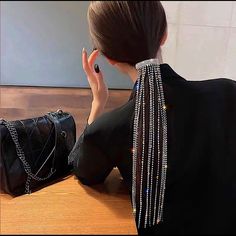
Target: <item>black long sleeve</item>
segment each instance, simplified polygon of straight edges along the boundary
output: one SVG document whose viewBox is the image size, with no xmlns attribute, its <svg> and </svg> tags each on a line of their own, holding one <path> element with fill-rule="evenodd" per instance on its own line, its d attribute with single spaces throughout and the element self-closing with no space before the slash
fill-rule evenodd
<svg viewBox="0 0 236 236">
<path fill-rule="evenodd" d="M 73 161 L 74 173 L 83 184 L 90 185 L 102 183 L 114 167 L 118 167 L 118 168 L 126 183 L 130 183 L 131 174 L 129 168 L 132 163 L 131 156 L 127 159 L 125 158 L 131 154 L 131 142 L 127 141 L 132 139 L 130 137 L 132 126 L 132 121 L 133 110 L 132 106 L 134 105 L 133 100 L 129 99 L 124 105 L 110 112 L 105 113 L 99 117 L 89 125 L 87 124 L 83 132 L 77 141 L 68 158 Z"/>
<path fill-rule="evenodd" d="M 164 208 L 164 219 L 163 223 L 144 229 L 139 229 L 139 234 L 236 234 L 236 219 L 235 215 L 236 209 L 236 81 L 223 78 L 198 81 L 188 81 L 180 76 L 167 64 L 161 64 L 161 68 L 165 99 L 167 107 L 168 159 L 167 178 Z M 119 108 L 102 115 L 86 128 L 80 137 L 70 155 L 74 157 L 74 174 L 85 184 L 94 184 L 102 182 L 116 165 L 130 190 L 132 183 L 132 131 L 134 108 L 135 84 L 130 99 L 126 104 Z"/>
<path fill-rule="evenodd" d="M 81 182 L 86 185 L 92 185 L 100 183 L 104 181 L 114 167 L 107 154 L 103 152 L 96 142 L 91 136 L 93 136 L 91 130 L 91 126 L 87 123 L 85 128 L 83 132 L 80 136 L 75 145 L 69 156 L 69 160 L 73 160 L 74 173 Z"/>
</svg>

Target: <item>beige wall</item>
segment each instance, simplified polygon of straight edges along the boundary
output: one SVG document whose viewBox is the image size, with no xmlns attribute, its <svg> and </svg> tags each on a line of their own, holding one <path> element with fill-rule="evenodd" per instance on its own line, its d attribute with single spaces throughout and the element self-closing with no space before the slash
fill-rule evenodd
<svg viewBox="0 0 236 236">
<path fill-rule="evenodd" d="M 163 52 L 163 61 L 170 64 L 179 74 L 189 80 L 200 80 L 224 77 L 236 80 L 236 2 L 232 1 L 161 1 L 166 11 L 168 24 L 168 30 L 169 36 L 162 50 Z"/>
<path fill-rule="evenodd" d="M 81 51 L 84 46 L 90 53 L 92 49 L 89 41 L 86 13 L 89 2 L 85 1 L 1 1 L 1 46 L 1 67 L 0 84 L 19 85 L 78 87 L 88 87 L 87 79 L 81 65 Z M 163 48 L 163 56 L 164 62 L 169 63 L 177 73 L 189 80 L 199 80 L 223 77 L 236 79 L 236 2 L 230 1 L 217 1 L 213 2 L 195 1 L 161 1 L 166 9 L 169 29 L 169 36 Z M 127 76 L 119 73 L 101 57 L 97 61 L 104 73 L 109 88 L 132 88 L 132 84 Z"/>
</svg>

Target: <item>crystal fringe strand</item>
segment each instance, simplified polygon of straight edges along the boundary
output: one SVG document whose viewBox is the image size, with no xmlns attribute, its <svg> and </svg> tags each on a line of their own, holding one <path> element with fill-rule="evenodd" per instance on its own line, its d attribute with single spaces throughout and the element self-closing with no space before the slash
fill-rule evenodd
<svg viewBox="0 0 236 236">
<path fill-rule="evenodd" d="M 167 164 L 167 120 L 165 106 L 164 94 L 163 89 L 160 70 L 160 65 L 155 65 L 154 68 L 155 74 L 158 79 L 158 90 L 159 96 L 158 100 L 160 101 L 160 112 L 162 123 L 162 130 L 163 134 L 162 143 L 162 158 L 161 177 L 160 181 L 161 183 L 160 187 L 159 200 L 158 212 L 157 223 L 158 223 L 163 220 L 163 213 L 164 197 L 166 180 Z"/>
<path fill-rule="evenodd" d="M 138 123 L 140 115 L 141 99 L 144 86 L 143 84 L 144 78 L 144 76 L 142 79 L 142 75 L 145 73 L 141 73 L 141 77 L 140 78 L 137 82 L 136 97 L 135 106 L 135 110 L 134 129 L 134 135 L 135 133 L 133 140 L 133 173 L 136 173 L 136 168 L 137 152 L 138 144 L 137 135 L 139 131 L 138 128 Z M 132 196 L 133 212 L 136 218 L 136 174 L 133 175 L 132 184 Z"/>
<path fill-rule="evenodd" d="M 161 76 L 160 65 L 158 59 L 149 59 L 136 64 L 136 68 L 138 71 L 138 76 L 135 103 L 135 107 L 133 133 L 133 151 L 132 196 L 133 212 L 139 227 L 137 228 L 151 226 L 163 220 L 163 211 L 165 190 L 167 169 L 167 119 L 164 94 Z M 145 104 L 145 96 L 147 96 L 147 92 L 149 92 L 149 104 Z M 157 116 L 155 116 L 155 111 L 157 111 Z M 149 79 L 146 83 L 145 79 Z M 155 102 L 155 94 L 157 98 Z M 149 145 L 146 149 L 145 145 Z M 140 168 L 140 162 L 141 164 L 141 171 Z"/>
</svg>

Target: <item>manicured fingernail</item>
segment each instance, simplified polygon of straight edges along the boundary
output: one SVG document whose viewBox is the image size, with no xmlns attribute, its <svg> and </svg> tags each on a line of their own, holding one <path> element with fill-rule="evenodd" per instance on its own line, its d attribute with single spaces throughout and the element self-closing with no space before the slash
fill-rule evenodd
<svg viewBox="0 0 236 236">
<path fill-rule="evenodd" d="M 100 70 L 98 64 L 95 64 L 94 67 L 95 72 L 98 73 L 99 73 Z"/>
<path fill-rule="evenodd" d="M 83 54 L 85 52 L 85 48 L 83 48 L 82 50 Z"/>
</svg>

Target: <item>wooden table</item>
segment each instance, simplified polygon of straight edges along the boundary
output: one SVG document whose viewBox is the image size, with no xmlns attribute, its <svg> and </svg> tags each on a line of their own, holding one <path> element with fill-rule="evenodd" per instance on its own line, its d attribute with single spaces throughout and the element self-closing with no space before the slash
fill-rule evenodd
<svg viewBox="0 0 236 236">
<path fill-rule="evenodd" d="M 110 234 L 137 234 L 130 201 L 130 197 L 117 169 L 114 169 L 103 184 L 91 187 L 83 185 L 72 175 L 62 181 L 44 188 L 30 195 L 24 195 L 19 197 L 13 198 L 5 194 L 0 194 L 0 207 L 1 218 L 0 233 L 3 234 Z M 11 120 L 29 118 L 42 115 L 49 111 L 55 110 L 61 108 L 71 113 L 76 120 L 78 137 L 85 126 L 86 120 L 91 106 L 90 90 L 84 89 L 45 88 L 13 87 L 0 87 L 0 117 Z M 130 91 L 115 90 L 110 92 L 107 110 L 112 109 L 124 103 L 129 98 Z"/>
<path fill-rule="evenodd" d="M 66 179 L 58 183 L 51 185 L 29 195 L 25 195 L 13 198 L 5 194 L 0 194 L 1 208 L 1 234 L 137 234 L 136 228 L 131 209 L 130 200 L 127 191 L 120 177 L 118 170 L 114 169 L 103 184 L 92 187 L 82 185 L 74 176 L 70 176 Z"/>
</svg>

